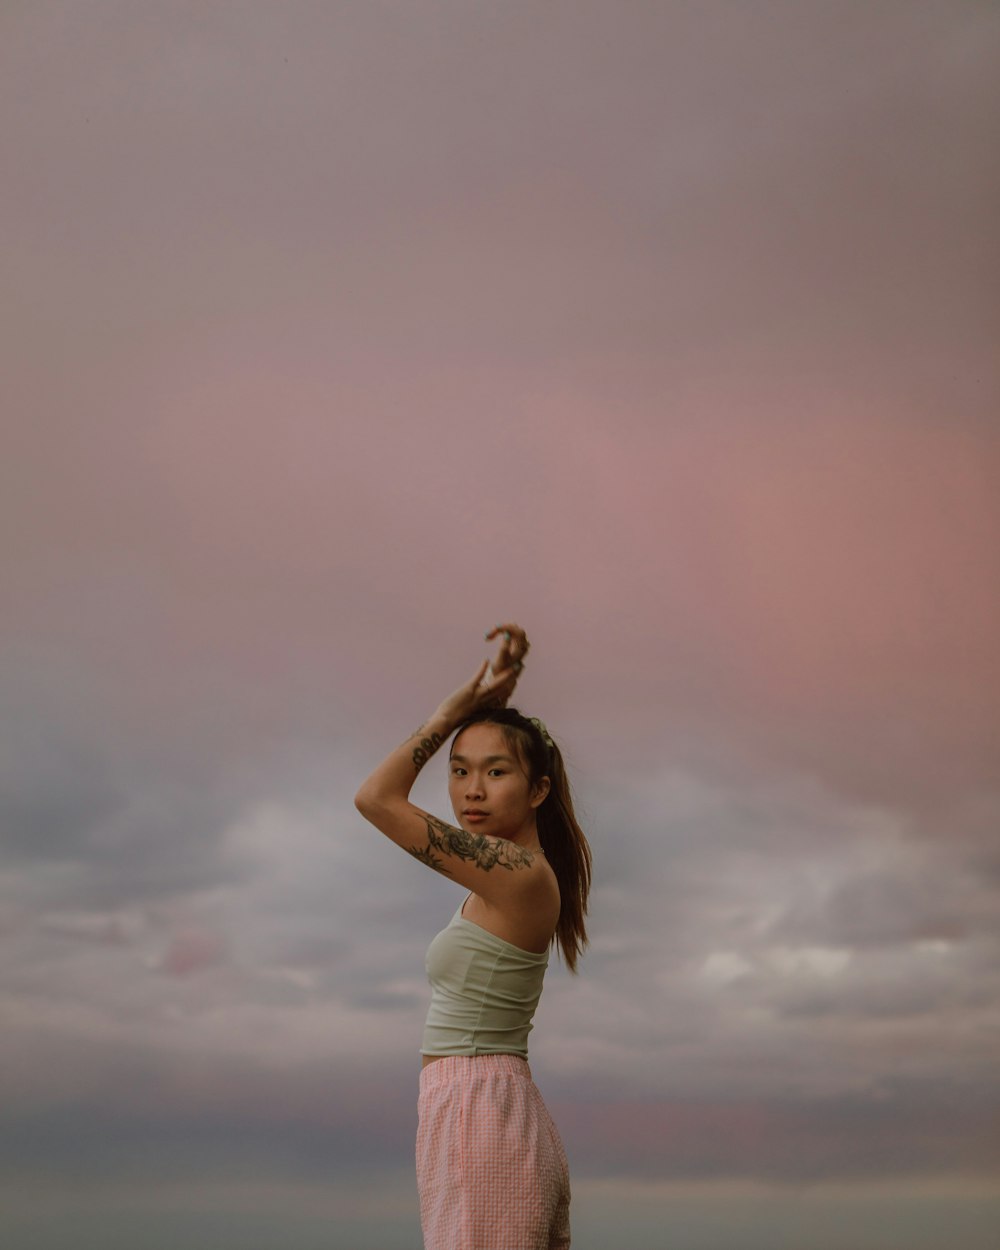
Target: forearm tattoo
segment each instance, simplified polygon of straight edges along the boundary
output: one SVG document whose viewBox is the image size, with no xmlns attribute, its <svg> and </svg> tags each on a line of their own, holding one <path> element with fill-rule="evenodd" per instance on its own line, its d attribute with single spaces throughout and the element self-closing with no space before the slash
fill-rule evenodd
<svg viewBox="0 0 1000 1250">
<path fill-rule="evenodd" d="M 412 758 L 417 774 L 424 765 L 438 749 L 444 740 L 443 736 L 436 731 L 427 736 L 423 737 L 413 751 Z M 424 727 L 422 724 L 410 737 L 417 737 L 423 733 Z"/>
<path fill-rule="evenodd" d="M 474 835 L 422 812 L 426 824 L 428 845 L 422 848 L 415 846 L 408 848 L 410 854 L 428 866 L 447 875 L 452 875 L 442 856 L 468 861 L 486 872 L 498 866 L 509 871 L 528 867 L 534 862 L 534 854 L 506 839 Z"/>
</svg>

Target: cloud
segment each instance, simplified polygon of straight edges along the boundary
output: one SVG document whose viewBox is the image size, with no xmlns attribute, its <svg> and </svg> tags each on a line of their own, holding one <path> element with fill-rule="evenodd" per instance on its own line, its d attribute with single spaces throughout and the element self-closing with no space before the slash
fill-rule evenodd
<svg viewBox="0 0 1000 1250">
<path fill-rule="evenodd" d="M 918 862 L 899 822 L 887 811 L 854 807 L 804 781 L 739 789 L 676 772 L 647 785 L 659 795 L 655 809 L 641 786 L 587 795 L 599 872 L 592 910 L 593 947 L 577 980 L 554 963 L 533 1039 L 533 1062 L 585 1173 L 609 1166 L 648 1176 L 851 1177 L 860 1165 L 838 1116 L 873 1132 L 901 1176 L 941 1166 L 957 1137 L 967 1136 L 961 1167 L 986 1167 L 987 1138 L 977 1116 L 996 1078 L 985 1032 L 997 999 L 990 930 L 929 938 L 907 889 L 881 904 L 888 923 L 874 931 L 842 930 L 838 899 L 868 888 L 874 863 L 894 882 L 893 861 L 912 879 Z M 27 1132 L 41 1104 L 65 1135 L 90 1105 L 137 1142 L 165 1117 L 223 1159 L 251 1114 L 262 1157 L 282 1157 L 289 1133 L 319 1133 L 309 1153 L 318 1165 L 357 1139 L 367 1080 L 394 1094 L 385 1115 L 363 1130 L 357 1157 L 405 1157 L 416 1051 L 427 992 L 420 967 L 422 948 L 450 906 L 447 884 L 423 874 L 361 822 L 337 832 L 320 808 L 273 803 L 249 809 L 219 833 L 218 861 L 231 866 L 228 883 L 112 912 L 22 914 L 8 952 L 5 1063 Z M 945 898 L 968 885 L 961 862 L 950 867 L 933 842 L 926 870 Z M 769 1151 L 748 1154 L 738 1123 L 756 1126 Z M 42 1075 L 56 1062 L 64 1073 L 55 1085 Z M 615 831 L 603 825 L 610 811 L 623 818 Z M 985 891 L 979 913 L 996 914 Z"/>
<path fill-rule="evenodd" d="M 531 1056 L 600 1219 L 652 1211 L 671 1185 L 710 1246 L 735 1243 L 698 1204 L 701 1184 L 764 1221 L 740 1185 L 843 1185 L 865 1235 L 862 1175 L 897 1179 L 912 1214 L 917 1183 L 976 1185 L 997 1161 L 983 1110 L 995 1095 L 997 841 L 996 317 L 989 280 L 994 226 L 997 19 L 977 5 L 903 5 L 845 15 L 811 5 L 533 8 L 394 6 L 191 12 L 54 5 L 5 16 L 0 89 L 11 298 L 2 316 L 9 444 L 0 492 L 3 584 L 0 918 L 7 1177 L 93 1183 L 115 1208 L 114 1176 L 198 1206 L 195 1177 L 245 1212 L 248 1174 L 286 1210 L 342 1172 L 359 1188 L 335 1199 L 363 1225 L 381 1178 L 404 1210 L 427 942 L 457 904 L 451 889 L 364 825 L 350 801 L 360 779 L 483 656 L 482 631 L 509 614 L 526 622 L 534 646 L 519 700 L 564 743 L 596 859 L 590 950 L 575 980 L 553 961 Z M 421 774 L 416 801 L 446 814 L 440 773 Z"/>
<path fill-rule="evenodd" d="M 207 930 L 185 929 L 173 935 L 168 948 L 164 954 L 160 966 L 165 973 L 175 976 L 186 976 L 218 963 L 224 957 L 225 945 L 220 935 Z"/>
</svg>

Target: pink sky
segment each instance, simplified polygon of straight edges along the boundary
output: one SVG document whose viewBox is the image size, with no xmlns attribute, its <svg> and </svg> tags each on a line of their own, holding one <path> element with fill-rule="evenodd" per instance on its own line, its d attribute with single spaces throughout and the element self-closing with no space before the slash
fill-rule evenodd
<svg viewBox="0 0 1000 1250">
<path fill-rule="evenodd" d="M 1000 1221 L 996 1177 L 1000 514 L 998 171 L 1000 16 L 978 2 L 537 4 L 86 3 L 20 6 L 0 18 L 4 268 L 3 650 L 0 1069 L 9 1121 L 0 1159 L 1 1231 L 54 1249 L 71 1227 L 103 1246 L 113 1220 L 147 1248 L 195 1241 L 304 1250 L 332 1227 L 349 1250 L 416 1244 L 410 1154 L 426 943 L 455 906 L 449 888 L 368 830 L 350 805 L 358 781 L 484 654 L 482 634 L 497 618 L 521 619 L 534 643 L 518 701 L 566 745 L 596 855 L 591 950 L 576 981 L 554 967 L 532 1039 L 535 1072 L 564 1129 L 575 1180 L 576 1246 L 651 1250 L 683 1232 L 688 1250 L 897 1250 L 988 1250 Z M 419 800 L 446 814 L 443 773 L 428 768 Z M 43 1228 L 26 1197 L 56 1194 Z"/>
</svg>

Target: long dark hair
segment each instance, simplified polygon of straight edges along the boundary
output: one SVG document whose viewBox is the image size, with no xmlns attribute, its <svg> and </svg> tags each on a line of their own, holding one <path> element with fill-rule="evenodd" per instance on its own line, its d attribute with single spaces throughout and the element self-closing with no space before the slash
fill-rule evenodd
<svg viewBox="0 0 1000 1250">
<path fill-rule="evenodd" d="M 561 895 L 561 910 L 553 939 L 570 971 L 575 973 L 578 958 L 588 941 L 585 922 L 591 879 L 592 856 L 588 842 L 576 819 L 567 775 L 561 752 L 543 725 L 536 719 L 526 717 L 512 707 L 479 710 L 457 729 L 455 739 L 469 725 L 477 723 L 495 724 L 501 729 L 507 744 L 523 762 L 532 786 L 547 776 L 550 780 L 549 792 L 537 810 L 537 829 L 540 843 L 556 876 Z"/>
</svg>

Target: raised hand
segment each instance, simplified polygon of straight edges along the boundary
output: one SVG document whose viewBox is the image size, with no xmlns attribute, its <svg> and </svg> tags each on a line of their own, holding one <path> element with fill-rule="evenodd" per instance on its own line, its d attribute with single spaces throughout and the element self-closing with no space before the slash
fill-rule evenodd
<svg viewBox="0 0 1000 1250">
<path fill-rule="evenodd" d="M 527 653 L 529 646 L 524 630 L 514 623 L 496 625 L 486 636 L 488 641 L 500 635 L 500 642 L 496 658 L 492 666 L 485 659 L 473 677 L 441 703 L 437 713 L 456 725 L 481 708 L 505 706 L 513 692 L 523 667 L 523 658 Z"/>
<path fill-rule="evenodd" d="M 488 674 L 489 660 L 484 660 L 473 677 L 440 703 L 434 719 L 444 719 L 452 729 L 474 713 L 485 707 L 504 705 L 512 692 L 518 676 L 510 669 L 496 675 Z"/>
<path fill-rule="evenodd" d="M 499 635 L 500 643 L 496 658 L 492 665 L 493 674 L 498 677 L 509 669 L 513 671 L 516 679 L 521 673 L 530 646 L 524 630 L 514 622 L 498 624 L 485 635 L 488 642 Z"/>
</svg>

